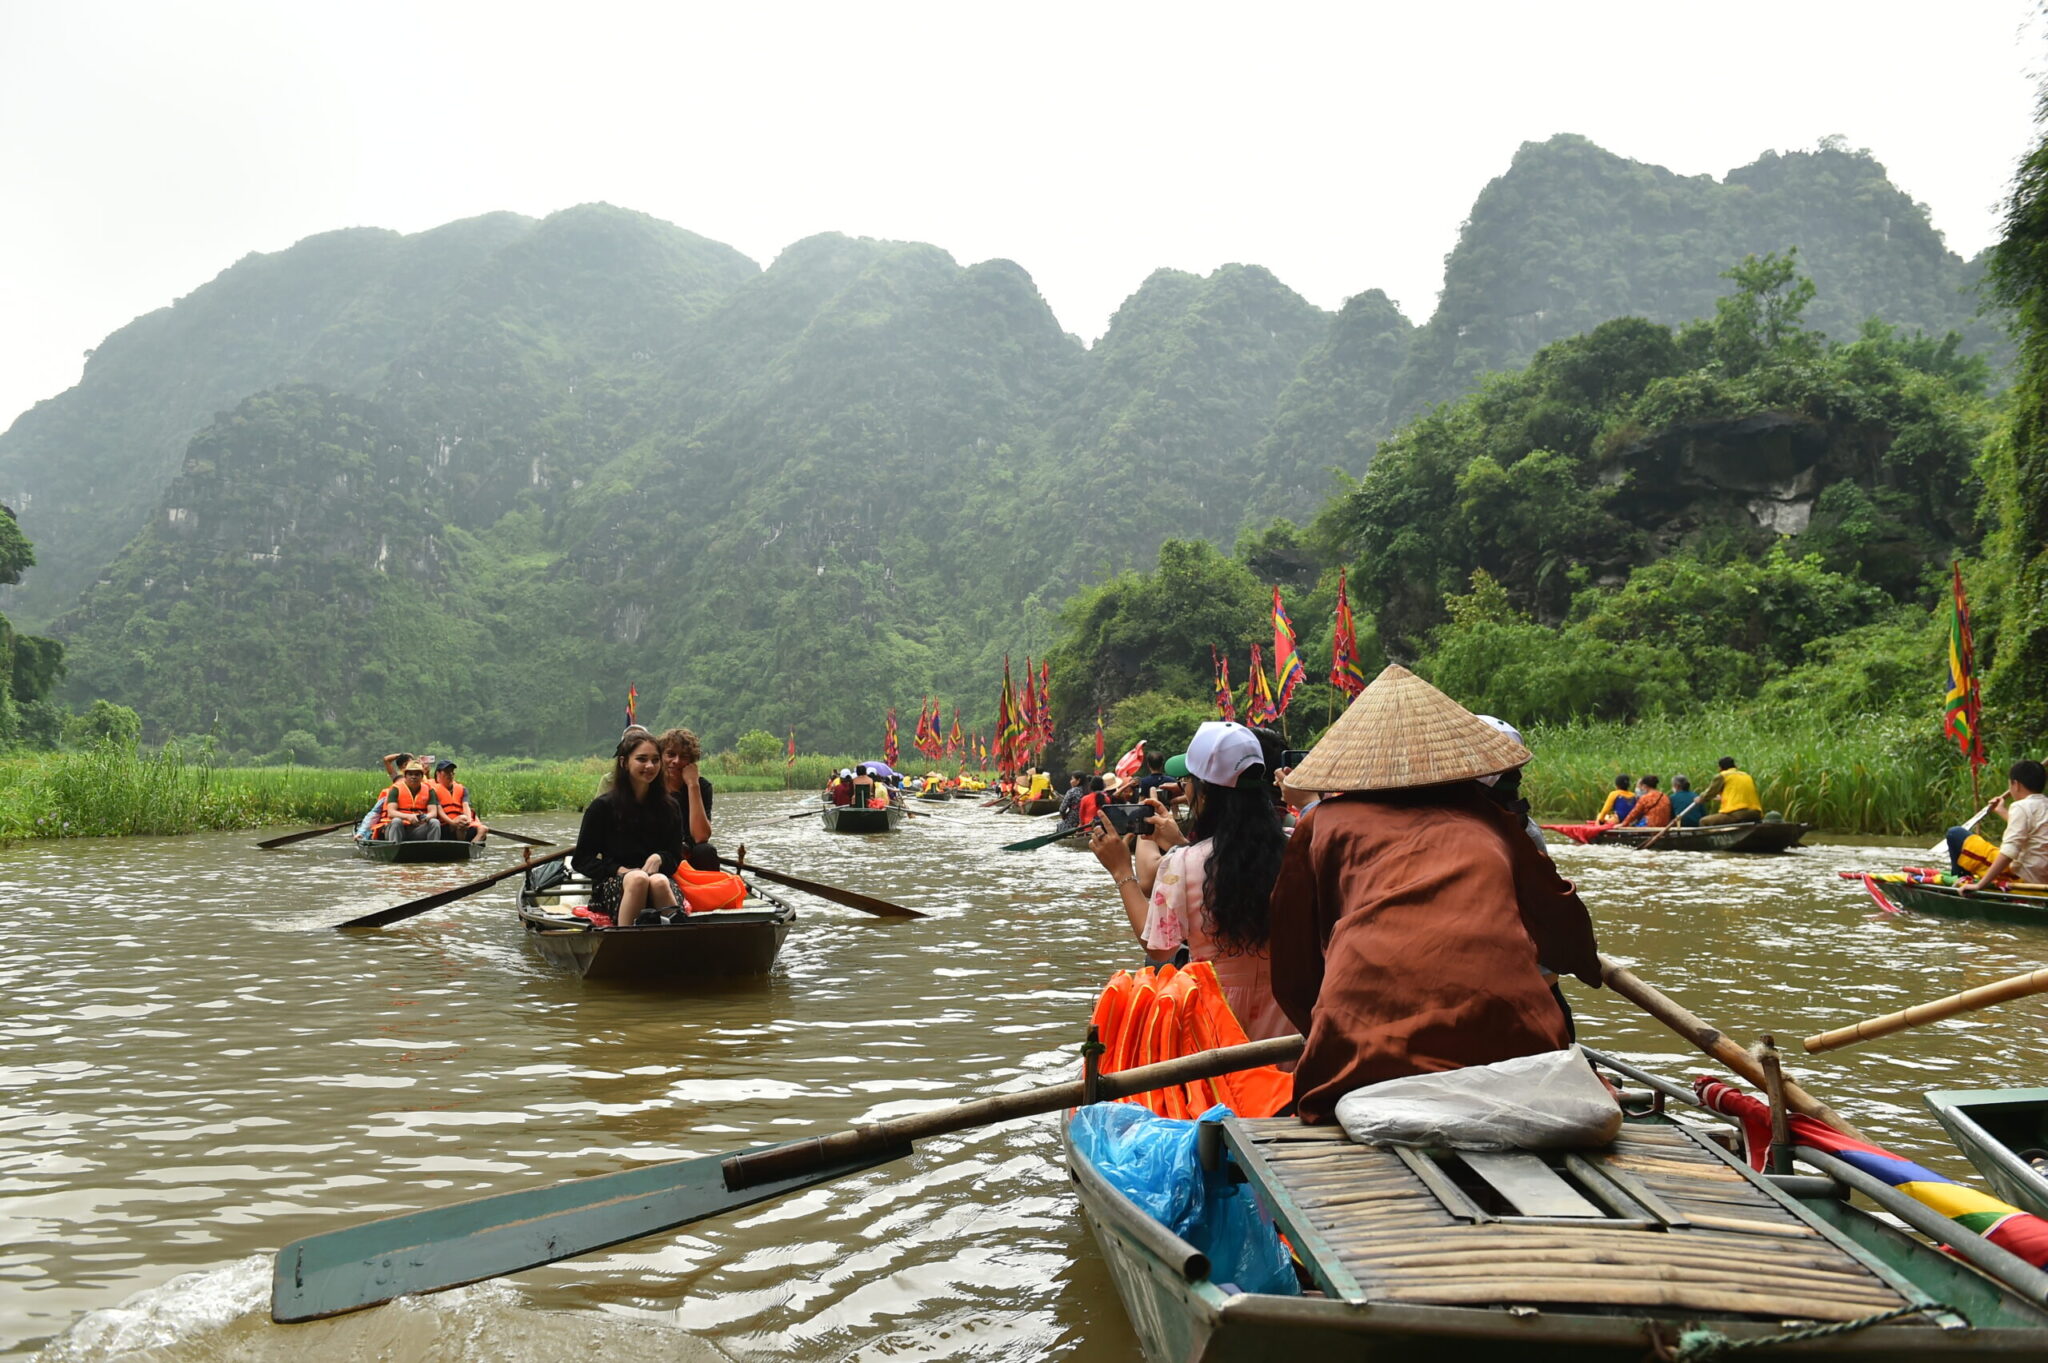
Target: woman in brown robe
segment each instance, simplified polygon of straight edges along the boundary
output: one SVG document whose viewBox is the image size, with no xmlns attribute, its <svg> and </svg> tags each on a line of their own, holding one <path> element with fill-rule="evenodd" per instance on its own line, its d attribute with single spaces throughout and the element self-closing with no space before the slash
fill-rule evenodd
<svg viewBox="0 0 2048 1363">
<path fill-rule="evenodd" d="M 1529 752 L 1403 669 L 1388 667 L 1289 778 L 1297 788 L 1344 792 L 1315 805 L 1291 839 L 1271 900 L 1269 948 L 1274 996 L 1308 1039 L 1294 1078 L 1297 1113 L 1306 1122 L 1326 1121 L 1343 1093 L 1383 1079 L 1487 1063 L 1568 1046 L 1567 1021 L 1545 978 L 1545 970 L 1571 973 L 1597 988 L 1600 975 L 1590 918 L 1572 887 L 1511 816 L 1487 797 L 1475 778 L 1524 764 Z"/>
</svg>

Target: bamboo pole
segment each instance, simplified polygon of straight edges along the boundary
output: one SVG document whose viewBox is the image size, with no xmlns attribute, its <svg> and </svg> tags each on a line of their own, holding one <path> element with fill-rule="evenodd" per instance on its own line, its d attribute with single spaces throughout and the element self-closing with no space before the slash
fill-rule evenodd
<svg viewBox="0 0 2048 1363">
<path fill-rule="evenodd" d="M 1715 1060 L 1719 1061 L 1758 1089 L 1765 1088 L 1764 1073 L 1746 1050 L 1644 981 L 1627 968 L 1603 954 L 1599 956 L 1604 983 Z M 1815 1119 L 1856 1140 L 1868 1139 L 1826 1104 L 1813 1097 L 1787 1077 L 1782 1082 L 1786 1101 L 1793 1110 Z"/>
<path fill-rule="evenodd" d="M 1807 1037 L 1801 1044 L 1807 1053 L 1819 1053 L 2036 994 L 2048 992 L 2048 966 L 1889 1014 Z"/>
</svg>

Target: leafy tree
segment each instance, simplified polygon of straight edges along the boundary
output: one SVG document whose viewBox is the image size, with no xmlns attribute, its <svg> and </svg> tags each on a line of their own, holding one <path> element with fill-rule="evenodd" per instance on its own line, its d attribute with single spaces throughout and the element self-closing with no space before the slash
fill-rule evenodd
<svg viewBox="0 0 2048 1363">
<path fill-rule="evenodd" d="M 771 733 L 757 729 L 741 735 L 735 745 L 735 751 L 742 764 L 749 766 L 766 765 L 784 753 L 784 742 Z"/>
<path fill-rule="evenodd" d="M 72 747 L 107 745 L 132 748 L 140 741 L 141 719 L 132 708 L 100 699 L 94 701 L 86 712 L 73 716 L 63 724 L 64 743 Z"/>
<path fill-rule="evenodd" d="M 1799 319 L 1815 296 L 1814 281 L 1798 272 L 1796 245 L 1781 255 L 1770 251 L 1761 256 L 1751 255 L 1721 275 L 1735 284 L 1735 290 L 1716 300 L 1712 332 L 1715 357 L 1733 374 L 1747 374 L 1765 357 L 1812 351 L 1815 338 L 1799 328 Z"/>
</svg>

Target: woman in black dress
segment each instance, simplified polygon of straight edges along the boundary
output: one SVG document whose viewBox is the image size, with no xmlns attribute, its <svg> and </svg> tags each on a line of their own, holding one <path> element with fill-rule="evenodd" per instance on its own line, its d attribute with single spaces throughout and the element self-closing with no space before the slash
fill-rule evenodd
<svg viewBox="0 0 2048 1363">
<path fill-rule="evenodd" d="M 613 912 L 620 927 L 655 924 L 677 908 L 674 875 L 684 853 L 683 811 L 661 781 L 661 759 L 656 740 L 643 730 L 629 731 L 617 746 L 611 784 L 586 807 L 570 864 L 593 882 L 592 908 Z"/>
</svg>

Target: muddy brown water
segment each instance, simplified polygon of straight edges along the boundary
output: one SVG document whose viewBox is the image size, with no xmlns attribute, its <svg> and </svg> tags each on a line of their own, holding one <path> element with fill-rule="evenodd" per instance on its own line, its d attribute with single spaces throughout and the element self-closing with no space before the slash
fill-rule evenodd
<svg viewBox="0 0 2048 1363">
<path fill-rule="evenodd" d="M 795 797 L 734 795 L 719 801 L 720 843 L 745 840 L 758 863 L 897 899 L 933 917 L 887 922 L 804 897 L 781 961 L 767 980 L 686 994 L 594 987 L 557 973 L 525 946 L 503 887 L 374 934 L 338 935 L 324 925 L 507 865 L 505 848 L 473 867 L 373 867 L 339 835 L 261 854 L 248 834 L 20 846 L 0 851 L 0 898 L 8 928 L 0 1054 L 0 1358 L 66 1360 L 532 1359 L 624 1350 L 684 1359 L 1136 1359 L 1135 1342 L 1067 1186 L 1050 1117 L 929 1141 L 913 1158 L 780 1201 L 517 1277 L 327 1322 L 280 1328 L 267 1320 L 268 1255 L 286 1240 L 402 1210 L 837 1129 L 851 1122 L 1069 1078 L 1086 1015 L 1106 975 L 1139 959 L 1105 875 L 1079 850 L 1001 854 L 999 844 L 1049 827 L 958 803 L 892 834 L 845 838 L 787 818 Z M 2048 963 L 2048 930 L 1886 917 L 1837 869 L 1897 866 L 1914 848 L 1826 845 L 1775 858 L 1557 848 L 1595 913 L 1604 949 L 1738 1037 L 1773 1028 L 1782 1041 Z M 1948 1173 L 1968 1176 L 1919 1099 L 1925 1089 L 2038 1083 L 2039 999 L 1823 1056 L 1793 1059 L 1794 1072 L 1872 1135 Z M 1622 1000 L 1570 984 L 1584 1040 L 1680 1076 L 1702 1065 Z M 520 819 L 522 829 L 562 838 L 574 827 L 568 815 Z"/>
</svg>

